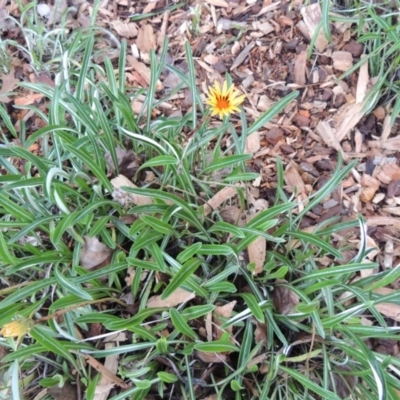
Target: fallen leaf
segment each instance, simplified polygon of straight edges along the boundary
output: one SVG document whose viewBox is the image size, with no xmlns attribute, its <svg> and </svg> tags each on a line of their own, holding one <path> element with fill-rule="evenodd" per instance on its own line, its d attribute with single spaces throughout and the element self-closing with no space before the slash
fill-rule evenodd
<svg viewBox="0 0 400 400">
<path fill-rule="evenodd" d="M 255 240 L 248 245 L 247 250 L 250 263 L 254 263 L 255 266 L 254 271 L 254 275 L 260 274 L 263 270 L 264 265 L 266 256 L 266 239 L 262 236 L 258 236 Z M 247 223 L 249 223 L 255 216 L 259 214 L 258 212 L 247 217 Z"/>
<path fill-rule="evenodd" d="M 77 388 L 71 384 L 69 383 L 65 383 L 62 387 L 56 386 L 55 386 L 48 388 L 48 391 L 53 398 L 55 400 L 76 400 L 78 399 L 77 394 Z"/>
<path fill-rule="evenodd" d="M 147 308 L 152 308 L 165 307 L 169 308 L 190 300 L 194 298 L 195 294 L 187 291 L 181 288 L 176 289 L 171 295 L 164 299 L 161 299 L 161 296 L 153 296 L 149 298 L 147 304 Z"/>
<path fill-rule="evenodd" d="M 0 102 L 7 103 L 11 100 L 8 94 L 13 91 L 19 82 L 19 80 L 15 78 L 15 70 L 14 66 L 11 65 L 9 74 L 0 73 L 1 88 L 0 91 Z"/>
<path fill-rule="evenodd" d="M 118 147 L 114 150 L 116 151 L 116 155 L 118 166 L 118 172 L 124 176 L 128 179 L 130 179 L 134 176 L 141 164 L 141 160 L 135 154 L 132 150 L 128 150 Z M 104 155 L 106 161 L 111 172 L 117 172 L 117 168 L 115 166 L 113 158 L 112 159 L 111 154 L 108 150 Z"/>
<path fill-rule="evenodd" d="M 220 353 L 207 353 L 195 350 L 195 357 L 206 363 L 222 363 L 226 362 L 227 358 L 228 357 L 224 354 Z"/>
<path fill-rule="evenodd" d="M 118 356 L 106 357 L 106 363 L 108 358 L 108 366 L 114 370 L 112 371 L 108 369 L 108 368 L 93 357 L 87 354 L 83 355 L 86 362 L 94 368 L 98 372 L 102 375 L 103 382 L 111 383 L 113 385 L 117 385 L 126 390 L 129 387 L 122 379 L 115 375 L 118 369 L 119 363 Z M 112 343 L 107 343 L 105 347 L 107 349 L 110 349 L 116 346 Z"/>
<path fill-rule="evenodd" d="M 297 195 L 304 195 L 306 194 L 306 190 L 305 185 L 296 167 L 296 165 L 292 160 L 288 165 L 285 171 L 284 175 L 284 179 L 287 185 L 289 186 L 289 190 Z"/>
<path fill-rule="evenodd" d="M 111 389 L 116 385 L 123 387 L 127 387 L 127 385 L 119 378 L 116 375 L 119 365 L 119 356 L 115 354 L 106 357 L 104 365 L 104 368 L 99 371 L 102 375 L 102 376 L 95 389 L 95 394 L 92 400 L 107 400 L 109 396 Z M 110 350 L 116 347 L 115 343 L 111 342 L 105 344 L 105 349 Z M 107 371 L 104 374 L 103 371 Z"/>
<path fill-rule="evenodd" d="M 257 152 L 260 148 L 261 147 L 260 140 L 260 136 L 258 131 L 253 133 L 246 138 L 246 147 L 245 152 L 248 153 L 253 153 Z"/>
<path fill-rule="evenodd" d="M 99 241 L 96 237 L 85 236 L 80 256 L 80 261 L 82 266 L 87 269 L 91 269 L 96 267 L 100 267 L 106 265 L 110 261 L 113 250 L 104 244 Z"/>
<path fill-rule="evenodd" d="M 44 96 L 43 94 L 39 93 L 33 93 L 35 94 L 31 94 L 15 98 L 14 101 L 15 105 L 20 105 L 18 106 L 25 105 L 23 106 L 33 104 L 38 101 L 42 99 Z"/>
<path fill-rule="evenodd" d="M 237 302 L 236 301 L 232 301 L 222 306 L 216 306 L 213 314 L 213 318 L 215 326 L 215 336 L 216 340 L 220 339 L 222 335 L 226 332 L 232 333 L 233 326 L 232 325 L 227 328 L 223 330 L 219 328 L 231 317 L 234 308 Z"/>
<path fill-rule="evenodd" d="M 285 286 L 276 286 L 272 292 L 272 299 L 275 306 L 277 312 L 285 315 L 289 314 L 298 303 L 300 299 L 298 295 L 289 288 Z M 277 280 L 276 283 L 278 285 L 281 283 L 288 283 L 282 280 Z"/>
<path fill-rule="evenodd" d="M 256 328 L 254 332 L 254 337 L 255 343 L 263 342 L 265 345 L 266 347 L 267 345 L 267 331 L 266 324 L 264 323 L 260 323 L 259 321 L 255 321 L 256 325 Z"/>
</svg>

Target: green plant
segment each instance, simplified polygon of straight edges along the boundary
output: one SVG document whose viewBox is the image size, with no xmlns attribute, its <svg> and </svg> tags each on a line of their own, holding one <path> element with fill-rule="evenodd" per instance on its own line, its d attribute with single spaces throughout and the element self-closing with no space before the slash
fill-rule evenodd
<svg viewBox="0 0 400 400">
<path fill-rule="evenodd" d="M 242 109 L 240 130 L 226 117 L 220 125 L 211 124 L 195 83 L 195 67 L 189 44 L 185 47 L 189 68 L 188 76 L 169 66 L 191 90 L 193 109 L 181 118 L 153 117 L 152 111 L 169 98 L 156 92 L 156 83 L 163 71 L 167 42 L 158 61 L 151 53 L 151 82 L 146 90 L 135 91 L 124 85 L 126 43 L 122 43 L 117 72 L 109 59 L 101 66 L 93 61 L 94 43 L 93 30 L 72 38 L 78 61 L 59 64 L 64 81 L 55 88 L 39 84 L 22 84 L 24 88 L 44 95 L 48 109 L 22 105 L 44 121 L 46 126 L 28 135 L 20 134 L 7 122 L 11 135 L 21 138 L 18 146 L 4 136 L 5 144 L 0 146 L 0 162 L 2 167 L 0 201 L 0 265 L 3 287 L 0 291 L 0 326 L 4 328 L 0 344 L 8 354 L 2 360 L 4 394 L 17 400 L 45 388 L 70 382 L 79 386 L 87 399 L 92 399 L 103 372 L 94 361 L 115 357 L 119 366 L 111 399 L 141 399 L 151 394 L 160 398 L 179 397 L 193 400 L 215 394 L 217 398 L 308 399 L 325 397 L 333 400 L 348 395 L 371 399 L 395 399 L 400 382 L 390 371 L 398 371 L 399 361 L 371 351 L 364 342 L 368 339 L 397 339 L 400 328 L 388 326 L 374 305 L 399 301 L 399 294 L 381 295 L 372 291 L 398 280 L 400 267 L 354 281 L 358 270 L 373 268 L 376 264 L 364 262 L 367 253 L 365 225 L 362 219 L 344 222 L 333 219 L 317 225 L 312 233 L 302 232 L 301 220 L 339 185 L 356 163 L 343 166 L 341 159 L 329 181 L 306 201 L 302 208 L 285 192 L 283 163 L 276 159 L 277 181 L 275 203 L 242 226 L 224 220 L 219 210 L 207 210 L 207 202 L 224 187 L 236 187 L 236 195 L 227 199 L 243 210 L 248 206 L 245 188 L 235 183 L 251 182 L 256 176 L 246 169 L 245 140 L 296 98 L 296 91 L 280 101 L 249 126 Z M 242 254 L 257 237 L 266 238 L 267 256 L 262 271 L 258 276 Z M 126 173 L 120 150 L 138 162 L 130 176 L 140 187 L 115 188 L 109 177 Z M 346 229 L 360 227 L 361 245 L 353 260 L 343 261 L 342 252 L 350 248 L 345 237 L 337 240 Z M 28 322 L 29 334 L 17 340 L 11 337 L 14 318 Z M 84 269 L 83 254 L 92 259 L 102 252 L 110 257 L 96 269 Z M 191 295 L 173 305 L 162 303 L 182 289 Z M 130 102 L 145 94 L 142 111 L 135 117 Z M 232 308 L 229 317 L 217 312 L 224 304 Z M 361 318 L 365 314 L 375 323 L 364 327 Z M 28 151 L 35 142 L 41 147 L 39 155 Z M 222 146 L 225 134 L 232 135 L 231 145 Z M 123 334 L 115 345 L 105 344 L 119 333 Z M 158 305 L 149 307 L 149 299 L 159 295 Z M 143 171 L 153 175 L 149 182 L 142 177 Z M 138 205 L 133 201 L 139 194 L 144 204 Z M 89 241 L 97 236 L 103 245 Z M 214 173 L 222 174 L 216 182 Z M 90 243 L 96 250 L 87 250 Z M 320 260 L 328 264 L 323 269 Z"/>
<path fill-rule="evenodd" d="M 366 113 L 371 112 L 378 103 L 391 105 L 391 125 L 393 125 L 400 112 L 400 103 L 399 90 L 400 78 L 399 74 L 400 62 L 399 15 L 393 3 L 389 1 L 378 3 L 367 3 L 355 1 L 346 2 L 345 7 L 340 6 L 334 2 L 334 13 L 329 14 L 330 2 L 323 1 L 323 25 L 325 32 L 329 31 L 329 23 L 337 21 L 351 23 L 357 41 L 363 44 L 365 56 L 349 70 L 342 75 L 340 79 L 349 76 L 360 67 L 363 63 L 368 62 L 370 76 L 374 78 L 375 82 L 367 96 L 364 109 Z"/>
</svg>

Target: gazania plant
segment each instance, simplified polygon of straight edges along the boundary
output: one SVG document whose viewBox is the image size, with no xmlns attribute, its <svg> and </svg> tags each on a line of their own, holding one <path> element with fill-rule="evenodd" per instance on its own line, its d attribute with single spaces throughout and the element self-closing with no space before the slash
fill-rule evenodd
<svg viewBox="0 0 400 400">
<path fill-rule="evenodd" d="M 151 51 L 151 79 L 147 88 L 129 88 L 125 79 L 127 42 L 121 43 L 119 60 L 96 63 L 95 28 L 73 33 L 68 42 L 58 43 L 56 49 L 67 48 L 71 63 L 59 56 L 50 61 L 49 70 L 62 72 L 63 84 L 54 87 L 37 83 L 22 83 L 23 90 L 41 94 L 45 107 L 20 106 L 40 121 L 41 128 L 19 134 L 1 102 L 0 111 L 8 131 L 0 150 L 2 188 L 0 192 L 0 318 L 2 358 L 0 397 L 13 400 L 42 398 L 51 399 L 52 393 L 70 390 L 84 400 L 98 399 L 98 393 L 111 400 L 136 399 L 263 399 L 276 400 L 333 399 L 398 400 L 400 363 L 397 357 L 383 357 L 366 345 L 376 340 L 398 340 L 399 327 L 387 325 L 373 305 L 398 301 L 394 295 L 380 295 L 374 290 L 397 280 L 398 273 L 390 270 L 358 280 L 358 271 L 377 267 L 366 260 L 366 229 L 362 219 L 340 222 L 336 217 L 316 225 L 313 232 L 303 230 L 302 220 L 336 188 L 356 164 L 342 164 L 341 158 L 323 186 L 300 204 L 284 184 L 285 164 L 277 157 L 266 178 L 256 165 L 250 165 L 253 155 L 245 151 L 247 137 L 261 131 L 299 95 L 295 91 L 276 102 L 256 119 L 247 115 L 240 81 L 226 73 L 203 94 L 196 85 L 196 69 L 189 43 L 185 47 L 188 76 L 166 63 L 167 41 L 158 55 Z M 164 113 L 162 106 L 187 86 L 193 103 L 178 117 Z M 163 81 L 165 68 L 178 75 L 182 83 L 169 93 L 157 89 L 157 81 Z M 262 202 L 254 203 L 255 181 L 268 181 L 268 192 L 257 186 Z M 361 245 L 356 250 L 346 238 L 349 231 L 360 233 Z M 29 8 L 21 10 L 31 33 L 36 26 Z M 264 257 L 261 262 L 254 262 L 254 242 Z M 345 252 L 354 251 L 352 261 L 343 260 Z"/>
<path fill-rule="evenodd" d="M 234 89 L 234 85 L 232 84 L 228 87 L 227 81 L 225 80 L 221 89 L 220 85 L 216 80 L 214 86 L 209 88 L 209 97 L 207 103 L 210 107 L 212 115 L 218 115 L 221 119 L 225 116 L 229 116 L 231 113 L 240 111 L 238 107 L 244 100 L 246 96 L 245 95 L 241 95 Z"/>
</svg>

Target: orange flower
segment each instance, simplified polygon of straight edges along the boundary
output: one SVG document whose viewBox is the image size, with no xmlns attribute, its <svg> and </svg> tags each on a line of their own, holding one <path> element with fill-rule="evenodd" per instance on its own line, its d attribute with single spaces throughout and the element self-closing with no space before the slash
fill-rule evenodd
<svg viewBox="0 0 400 400">
<path fill-rule="evenodd" d="M 34 323 L 33 319 L 25 318 L 22 317 L 4 325 L 0 332 L 2 336 L 7 337 L 19 337 L 23 336 L 33 327 Z"/>
<path fill-rule="evenodd" d="M 229 116 L 233 112 L 238 112 L 240 111 L 238 107 L 244 100 L 246 96 L 244 95 L 240 95 L 239 91 L 234 90 L 234 86 L 233 84 L 228 88 L 227 81 L 224 81 L 222 88 L 219 83 L 215 81 L 214 87 L 210 87 L 208 95 L 209 97 L 206 102 L 210 105 L 213 116 L 218 114 L 220 119 L 222 119 L 224 115 Z"/>
</svg>

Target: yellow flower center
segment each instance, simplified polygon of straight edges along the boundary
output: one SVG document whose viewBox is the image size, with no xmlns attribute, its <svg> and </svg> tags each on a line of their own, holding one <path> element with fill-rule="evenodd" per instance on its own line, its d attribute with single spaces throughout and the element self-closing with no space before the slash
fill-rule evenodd
<svg viewBox="0 0 400 400">
<path fill-rule="evenodd" d="M 217 108 L 221 109 L 225 109 L 230 107 L 230 104 L 228 98 L 227 100 L 227 96 L 222 96 L 217 99 Z"/>
</svg>

